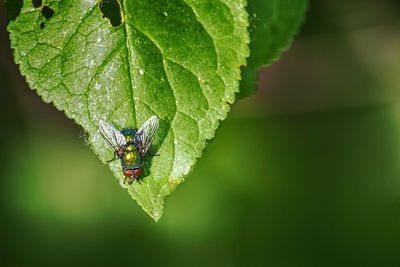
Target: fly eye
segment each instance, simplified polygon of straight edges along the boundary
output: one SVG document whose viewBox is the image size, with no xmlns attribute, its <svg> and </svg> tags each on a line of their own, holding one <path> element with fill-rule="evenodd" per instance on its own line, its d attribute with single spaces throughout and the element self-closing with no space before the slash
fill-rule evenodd
<svg viewBox="0 0 400 267">
<path fill-rule="evenodd" d="M 134 173 L 133 170 L 126 170 L 123 172 L 126 177 L 132 177 Z"/>
<path fill-rule="evenodd" d="M 136 169 L 134 172 L 135 177 L 139 176 L 141 173 L 141 169 Z"/>
</svg>

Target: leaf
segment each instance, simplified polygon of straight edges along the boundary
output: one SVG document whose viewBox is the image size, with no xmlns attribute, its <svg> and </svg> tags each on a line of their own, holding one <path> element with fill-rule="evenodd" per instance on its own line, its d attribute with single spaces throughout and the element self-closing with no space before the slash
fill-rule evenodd
<svg viewBox="0 0 400 267">
<path fill-rule="evenodd" d="M 255 93 L 257 88 L 256 87 L 258 69 L 263 65 L 267 65 L 272 63 L 277 60 L 282 53 L 289 47 L 293 40 L 294 35 L 298 32 L 301 25 L 304 19 L 308 4 L 308 0 L 271 0 L 267 1 L 253 0 L 249 0 L 247 10 L 250 17 L 250 37 L 251 41 L 250 46 L 251 53 L 247 63 L 247 67 L 242 69 L 242 80 L 240 86 L 240 92 L 237 97 L 242 99 Z"/>
<path fill-rule="evenodd" d="M 162 215 L 164 197 L 172 191 L 175 185 L 181 183 L 205 148 L 207 139 L 213 138 L 220 121 L 226 117 L 239 86 L 240 72 L 239 66 L 245 64 L 249 52 L 248 45 L 249 39 L 247 31 L 248 19 L 245 9 L 245 0 L 135 0 L 127 0 L 122 3 L 122 22 L 119 27 L 112 27 L 109 20 L 104 18 L 97 0 L 58 0 L 39 2 L 42 6 L 35 8 L 30 0 L 24 0 L 20 15 L 8 25 L 15 60 L 30 86 L 47 102 L 51 102 L 88 132 L 93 149 L 104 164 L 114 156 L 98 132 L 97 124 L 100 119 L 113 123 L 118 129 L 130 127 L 139 128 L 152 114 L 160 118 L 160 128 L 153 144 L 150 149 L 152 153 L 158 153 L 159 157 L 145 157 L 141 184 L 135 183 L 128 187 L 128 193 L 157 221 Z M 114 161 L 108 164 L 118 180 L 124 179 L 119 161 Z"/>
</svg>

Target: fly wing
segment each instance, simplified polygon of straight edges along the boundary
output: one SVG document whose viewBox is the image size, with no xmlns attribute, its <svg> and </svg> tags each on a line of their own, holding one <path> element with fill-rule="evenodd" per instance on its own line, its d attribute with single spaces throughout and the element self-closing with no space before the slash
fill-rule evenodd
<svg viewBox="0 0 400 267">
<path fill-rule="evenodd" d="M 105 140 L 107 144 L 114 152 L 119 151 L 120 147 L 125 145 L 126 143 L 126 139 L 125 137 L 121 132 L 114 128 L 114 126 L 110 123 L 100 120 L 98 124 L 99 130 L 102 136 Z"/>
<path fill-rule="evenodd" d="M 142 156 L 144 156 L 148 150 L 157 132 L 159 125 L 159 121 L 157 117 L 158 116 L 153 116 L 147 120 L 140 129 L 136 133 L 134 142 L 136 147 Z"/>
</svg>

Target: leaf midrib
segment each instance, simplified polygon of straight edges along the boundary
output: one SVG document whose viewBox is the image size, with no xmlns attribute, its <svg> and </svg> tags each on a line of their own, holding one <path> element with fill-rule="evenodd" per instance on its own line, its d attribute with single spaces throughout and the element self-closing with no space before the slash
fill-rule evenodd
<svg viewBox="0 0 400 267">
<path fill-rule="evenodd" d="M 167 71 L 166 71 L 164 62 L 169 61 L 177 64 L 194 75 L 195 77 L 200 78 L 193 71 L 187 68 L 180 63 L 172 59 L 166 57 L 158 43 L 151 38 L 144 32 L 131 23 L 127 16 L 124 15 L 124 29 L 126 40 L 127 48 L 128 54 L 129 52 L 128 58 L 129 61 L 132 62 L 130 51 L 132 51 L 132 47 L 131 40 L 133 40 L 132 36 L 130 36 L 128 28 L 129 27 L 139 32 L 149 40 L 158 50 L 162 58 L 162 62 L 164 74 L 172 91 L 172 95 L 174 98 L 175 111 L 173 116 L 170 122 L 171 126 L 176 116 L 177 112 L 181 112 L 196 121 L 196 125 L 199 131 L 200 131 L 197 120 L 191 117 L 190 115 L 178 110 L 178 107 L 176 103 L 176 97 L 174 89 L 172 83 L 168 79 Z M 132 104 L 133 102 L 133 108 L 135 108 L 135 102 L 133 90 L 134 83 L 133 85 L 132 71 L 129 65 L 129 76 L 131 83 L 130 93 Z M 174 167 L 175 162 L 176 146 L 174 142 L 171 143 L 173 149 L 172 150 L 173 160 L 169 171 L 169 175 L 171 174 Z M 198 21 L 195 15 L 197 21 L 203 28 L 213 42 L 214 47 L 213 51 L 215 52 L 216 58 L 218 60 L 217 52 L 215 46 L 215 41 L 202 24 Z M 206 94 L 204 93 L 203 89 L 200 85 L 198 86 L 202 89 L 202 93 L 207 101 L 209 107 L 210 105 L 210 101 Z M 172 140 L 174 140 L 175 140 L 175 135 L 174 131 L 172 127 L 170 127 L 170 131 L 172 136 Z M 182 2 L 186 4 L 192 11 L 194 15 L 195 13 L 193 9 L 187 2 L 182 0 Z M 124 14 L 127 14 L 126 5 L 124 5 Z M 217 72 L 218 68 L 218 62 L 217 67 L 215 73 L 223 80 Z M 149 106 L 150 105 L 141 101 L 145 105 Z M 189 145 L 194 146 L 193 143 Z M 136 117 L 135 120 L 137 122 Z"/>
<path fill-rule="evenodd" d="M 132 112 L 133 111 L 132 117 L 135 123 L 135 127 L 137 130 L 138 124 L 137 126 L 136 107 L 135 102 L 133 94 L 133 86 L 134 86 L 132 77 L 132 73 L 131 64 L 132 60 L 130 50 L 131 52 L 132 45 L 129 41 L 133 38 L 129 38 L 129 35 L 127 27 L 128 27 L 128 22 L 127 24 L 128 18 L 124 15 L 127 14 L 127 13 L 125 9 L 126 5 L 124 3 L 124 10 L 123 15 L 124 19 L 123 24 L 124 22 L 124 32 L 126 41 L 125 42 L 126 46 L 126 50 L 128 58 L 128 72 L 130 84 L 129 92 L 131 99 Z"/>
<path fill-rule="evenodd" d="M 147 39 L 151 41 L 153 45 L 157 48 L 162 58 L 162 62 L 164 74 L 167 80 L 170 87 L 171 87 L 172 95 L 174 98 L 175 111 L 173 116 L 170 122 L 171 126 L 178 110 L 176 103 L 176 98 L 174 90 L 173 90 L 171 82 L 168 80 L 168 76 L 166 72 L 165 67 L 164 60 L 165 62 L 164 54 L 162 50 L 156 42 L 141 30 L 136 27 L 128 20 L 127 16 L 123 16 L 125 17 L 124 26 L 127 48 L 129 54 L 128 57 L 129 62 L 132 62 L 131 56 L 129 52 L 132 46 L 131 41 L 134 38 L 129 38 L 129 32 L 128 27 L 131 27 L 137 31 L 143 34 Z M 131 69 L 129 63 L 129 74 L 131 82 L 130 94 L 134 110 L 135 108 L 135 102 L 133 95 L 134 95 L 133 90 L 133 80 L 131 77 Z M 172 155 L 173 161 L 170 170 L 168 171 L 169 175 L 171 174 L 174 166 L 175 154 L 176 147 L 174 142 L 172 142 Z M 172 140 L 176 139 L 174 131 L 172 127 L 169 128 L 172 136 Z M 147 190 L 150 199 L 154 207 L 154 202 L 151 194 L 149 190 Z M 141 102 L 150 108 L 155 114 L 159 116 L 149 105 L 149 104 L 142 101 Z M 135 117 L 135 121 L 137 125 L 137 121 Z M 125 15 L 126 11 L 124 6 Z"/>
</svg>

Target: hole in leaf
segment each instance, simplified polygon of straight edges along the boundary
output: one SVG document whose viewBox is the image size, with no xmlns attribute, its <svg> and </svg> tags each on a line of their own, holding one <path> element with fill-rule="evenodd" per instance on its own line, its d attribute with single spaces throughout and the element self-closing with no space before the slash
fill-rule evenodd
<svg viewBox="0 0 400 267">
<path fill-rule="evenodd" d="M 14 1 L 6 1 L 5 4 L 6 5 L 8 21 L 12 21 L 16 19 L 19 16 L 21 9 L 23 5 L 23 0 L 16 0 Z"/>
<path fill-rule="evenodd" d="M 52 9 L 47 6 L 43 6 L 41 12 L 42 10 L 42 15 L 47 19 L 48 19 L 55 13 L 53 9 Z"/>
<path fill-rule="evenodd" d="M 40 25 L 40 29 L 44 29 L 45 26 L 45 22 L 42 22 Z"/>
<path fill-rule="evenodd" d="M 109 20 L 110 24 L 114 27 L 117 27 L 121 25 L 122 21 L 121 11 L 121 7 L 118 1 L 116 0 L 101 0 L 99 4 L 100 11 L 103 13 L 103 17 L 105 17 Z"/>
<path fill-rule="evenodd" d="M 38 8 L 42 6 L 42 0 L 32 0 L 32 3 L 35 8 Z"/>
</svg>

